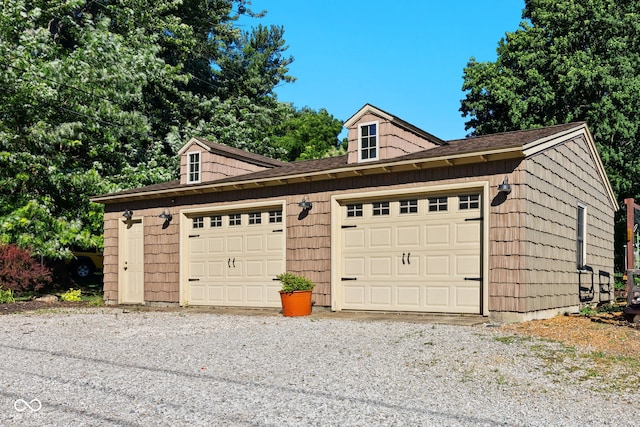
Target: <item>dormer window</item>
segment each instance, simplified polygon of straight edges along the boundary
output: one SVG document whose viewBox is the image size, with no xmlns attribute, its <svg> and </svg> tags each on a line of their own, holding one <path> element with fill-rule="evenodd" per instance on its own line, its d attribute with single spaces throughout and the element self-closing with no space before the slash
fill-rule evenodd
<svg viewBox="0 0 640 427">
<path fill-rule="evenodd" d="M 378 160 L 378 123 L 376 122 L 361 124 L 359 128 L 359 161 L 367 161 Z"/>
<path fill-rule="evenodd" d="M 201 160 L 200 152 L 191 152 L 187 154 L 187 173 L 188 177 L 187 179 L 187 183 L 200 183 Z"/>
</svg>

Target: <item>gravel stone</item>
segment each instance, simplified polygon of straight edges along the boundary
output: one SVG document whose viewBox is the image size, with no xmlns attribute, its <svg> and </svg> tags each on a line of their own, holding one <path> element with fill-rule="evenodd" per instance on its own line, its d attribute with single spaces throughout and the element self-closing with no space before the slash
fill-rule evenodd
<svg viewBox="0 0 640 427">
<path fill-rule="evenodd" d="M 2 316 L 0 336 L 0 425 L 5 426 L 361 426 L 548 426 L 639 425 L 632 415 L 638 399 L 637 389 L 608 391 L 598 381 L 590 380 L 579 357 L 556 358 L 569 350 L 560 344 L 541 340 L 515 339 L 498 328 L 401 322 L 247 316 L 210 313 L 135 311 L 127 312 L 114 308 L 95 308 Z"/>
</svg>

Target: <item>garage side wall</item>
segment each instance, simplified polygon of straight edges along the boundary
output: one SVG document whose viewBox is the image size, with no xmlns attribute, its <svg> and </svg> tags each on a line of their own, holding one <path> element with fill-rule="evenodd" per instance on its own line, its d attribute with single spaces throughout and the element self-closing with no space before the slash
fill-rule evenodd
<svg viewBox="0 0 640 427">
<path fill-rule="evenodd" d="M 163 228 L 164 220 L 158 217 L 169 205 L 161 203 L 159 207 L 141 203 L 130 203 L 126 205 L 109 205 L 105 211 L 104 242 L 104 298 L 106 303 L 115 303 L 119 302 L 118 293 L 119 272 L 121 268 L 118 253 L 120 243 L 118 233 L 119 222 L 123 221 L 122 212 L 126 209 L 132 209 L 134 213 L 134 218 L 144 217 L 144 301 L 151 303 L 178 303 L 179 297 L 179 217 L 173 209 L 173 218 L 168 227 Z"/>
<path fill-rule="evenodd" d="M 519 272 L 513 276 L 517 280 L 512 302 L 507 306 L 493 308 L 498 311 L 511 311 L 527 314 L 511 319 L 507 315 L 504 320 L 526 320 L 534 318 L 545 318 L 560 312 L 577 310 L 580 303 L 579 290 L 579 280 L 586 286 L 591 286 L 592 276 L 590 272 L 579 273 L 577 266 L 577 212 L 579 203 L 586 207 L 587 217 L 586 234 L 586 263 L 594 269 L 594 302 L 598 301 L 598 274 L 600 270 L 607 271 L 613 278 L 614 213 L 586 142 L 580 137 L 566 143 L 552 147 L 525 160 L 519 169 L 513 182 L 514 199 L 521 210 L 512 213 L 521 230 L 514 232 L 514 245 L 519 247 L 521 254 L 518 262 Z"/>
<path fill-rule="evenodd" d="M 121 217 L 123 211 L 111 211 L 111 205 L 105 206 L 104 223 L 104 246 L 103 277 L 104 301 L 109 304 L 114 304 L 118 302 L 118 217 Z"/>
</svg>

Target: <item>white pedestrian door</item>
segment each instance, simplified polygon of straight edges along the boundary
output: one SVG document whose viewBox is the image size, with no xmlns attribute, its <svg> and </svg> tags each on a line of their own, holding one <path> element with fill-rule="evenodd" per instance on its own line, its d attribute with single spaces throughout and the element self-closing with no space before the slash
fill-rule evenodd
<svg viewBox="0 0 640 427">
<path fill-rule="evenodd" d="M 342 265 L 340 289 L 342 308 L 348 309 L 453 313 L 481 313 L 481 202 L 479 194 L 447 194 L 438 196 L 408 197 L 403 199 L 345 203 L 342 207 Z"/>
<path fill-rule="evenodd" d="M 121 244 L 119 269 L 120 273 L 120 303 L 127 304 L 140 304 L 144 303 L 144 244 L 143 225 L 141 219 L 135 220 L 123 221 L 121 228 L 123 237 Z"/>
<path fill-rule="evenodd" d="M 281 207 L 247 212 L 215 213 L 190 218 L 191 225 L 188 237 L 188 304 L 195 305 L 244 306 L 257 307 L 280 307 L 279 293 L 280 283 L 274 278 L 285 270 L 285 237 Z"/>
</svg>

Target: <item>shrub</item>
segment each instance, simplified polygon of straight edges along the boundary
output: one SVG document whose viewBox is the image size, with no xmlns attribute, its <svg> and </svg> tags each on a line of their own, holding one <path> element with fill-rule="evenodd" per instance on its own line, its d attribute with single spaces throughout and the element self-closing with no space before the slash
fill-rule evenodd
<svg viewBox="0 0 640 427">
<path fill-rule="evenodd" d="M 75 290 L 72 288 L 67 291 L 67 292 L 63 293 L 60 297 L 62 301 L 81 301 L 81 290 L 79 289 Z"/>
<path fill-rule="evenodd" d="M 20 248 L 16 245 L 11 244 L 9 245 L 0 245 L 0 287 L 4 289 L 11 290 L 17 295 L 23 292 L 37 291 L 51 281 L 51 274 L 49 269 L 33 259 L 28 251 Z"/>
<path fill-rule="evenodd" d="M 13 296 L 13 291 L 10 289 L 4 290 L 0 289 L 0 304 L 9 303 L 11 303 L 15 302 L 15 298 Z"/>
<path fill-rule="evenodd" d="M 316 285 L 309 279 L 303 276 L 297 275 L 293 273 L 287 272 L 278 275 L 277 278 L 282 284 L 282 292 L 288 293 L 296 291 L 307 290 L 312 290 Z"/>
</svg>

